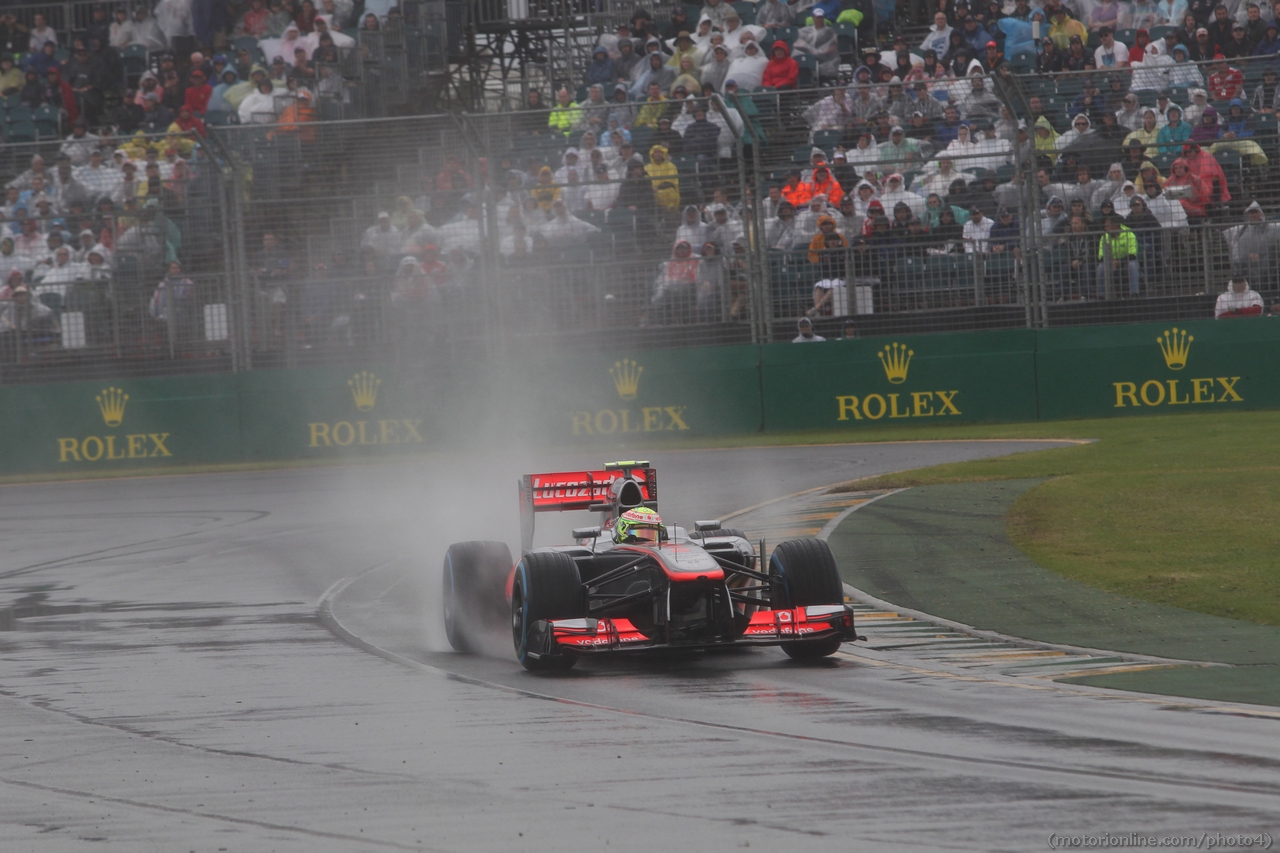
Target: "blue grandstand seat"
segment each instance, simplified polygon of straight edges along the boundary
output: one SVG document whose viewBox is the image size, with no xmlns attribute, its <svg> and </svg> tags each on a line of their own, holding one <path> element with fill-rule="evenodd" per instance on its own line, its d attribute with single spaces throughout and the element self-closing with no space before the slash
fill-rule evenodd
<svg viewBox="0 0 1280 853">
<path fill-rule="evenodd" d="M 57 138 L 60 134 L 61 116 L 61 111 L 55 107 L 45 104 L 38 108 L 33 115 L 33 122 L 40 138 L 45 139 Z"/>
<path fill-rule="evenodd" d="M 136 86 L 138 80 L 147 69 L 148 63 L 148 56 L 146 48 L 141 45 L 129 45 L 121 52 L 122 66 L 126 86 Z"/>
<path fill-rule="evenodd" d="M 7 125 L 4 131 L 4 137 L 5 141 L 10 143 L 33 142 L 37 141 L 39 135 L 35 124 L 29 121 L 24 122 L 18 122 Z"/>
<path fill-rule="evenodd" d="M 799 67 L 799 76 L 798 85 L 802 88 L 808 88 L 817 85 L 818 79 L 818 64 L 816 59 L 813 55 L 805 53 L 797 53 L 793 56 Z"/>
<path fill-rule="evenodd" d="M 839 144 L 844 131 L 836 130 L 824 130 L 822 131 L 815 131 L 813 135 L 813 142 L 814 146 L 822 148 L 825 150 L 833 148 Z"/>
</svg>

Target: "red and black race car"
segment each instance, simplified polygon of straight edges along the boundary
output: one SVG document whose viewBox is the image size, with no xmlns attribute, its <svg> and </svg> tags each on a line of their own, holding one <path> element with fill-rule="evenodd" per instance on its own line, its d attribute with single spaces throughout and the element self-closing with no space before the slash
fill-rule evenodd
<svg viewBox="0 0 1280 853">
<path fill-rule="evenodd" d="M 510 624 L 517 659 L 528 670 L 568 669 L 582 656 L 663 648 L 703 649 L 733 645 L 776 645 L 794 659 L 809 659 L 832 655 L 845 642 L 857 639 L 851 608 L 844 604 L 842 581 L 826 541 L 800 538 L 778 544 L 763 571 L 754 548 L 740 530 L 723 529 L 717 521 L 696 521 L 694 531 L 657 524 L 634 524 L 626 519 L 656 520 L 657 498 L 656 470 L 646 462 L 617 462 L 601 470 L 525 475 L 520 482 L 522 557 L 514 565 L 506 543 L 481 541 L 456 543 L 445 554 L 443 584 L 444 617 L 449 641 L 458 652 L 476 652 L 485 629 Z M 534 519 L 539 512 L 585 510 L 602 514 L 602 525 L 572 530 L 574 545 L 532 550 Z"/>
</svg>

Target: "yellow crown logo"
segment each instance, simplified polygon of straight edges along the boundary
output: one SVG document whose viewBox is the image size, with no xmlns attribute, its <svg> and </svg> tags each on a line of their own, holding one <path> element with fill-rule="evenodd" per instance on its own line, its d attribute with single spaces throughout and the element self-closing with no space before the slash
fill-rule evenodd
<svg viewBox="0 0 1280 853">
<path fill-rule="evenodd" d="M 1189 336 L 1186 330 L 1180 330 L 1176 327 L 1164 332 L 1162 337 L 1157 337 L 1157 342 L 1160 347 L 1167 367 L 1172 370 L 1180 370 L 1185 367 L 1189 353 L 1190 343 L 1195 340 L 1193 336 Z"/>
<path fill-rule="evenodd" d="M 890 346 L 886 346 L 882 352 L 877 353 L 882 364 L 889 382 L 895 384 L 900 384 L 906 381 L 910 362 L 914 352 L 903 345 L 895 342 Z"/>
<path fill-rule="evenodd" d="M 632 360 L 626 359 L 617 362 L 609 371 L 621 400 L 632 400 L 637 396 L 639 380 L 644 368 Z"/>
<path fill-rule="evenodd" d="M 381 380 L 377 378 L 375 374 L 366 371 L 356 374 L 348 383 L 352 390 L 354 402 L 358 410 L 362 412 L 372 411 L 376 404 L 377 395 Z"/>
<path fill-rule="evenodd" d="M 102 414 L 105 424 L 110 427 L 116 427 L 121 425 L 129 396 L 118 388 L 110 387 L 105 389 L 95 398 Z"/>
</svg>

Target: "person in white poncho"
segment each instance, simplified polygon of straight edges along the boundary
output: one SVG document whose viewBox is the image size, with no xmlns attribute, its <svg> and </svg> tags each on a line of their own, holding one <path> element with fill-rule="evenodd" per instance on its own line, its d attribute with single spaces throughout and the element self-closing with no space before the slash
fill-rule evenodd
<svg viewBox="0 0 1280 853">
<path fill-rule="evenodd" d="M 1264 307 L 1262 297 L 1250 287 L 1248 280 L 1242 277 L 1237 277 L 1230 282 L 1226 291 L 1218 296 L 1215 306 L 1215 319 L 1227 319 L 1262 315 Z"/>
</svg>

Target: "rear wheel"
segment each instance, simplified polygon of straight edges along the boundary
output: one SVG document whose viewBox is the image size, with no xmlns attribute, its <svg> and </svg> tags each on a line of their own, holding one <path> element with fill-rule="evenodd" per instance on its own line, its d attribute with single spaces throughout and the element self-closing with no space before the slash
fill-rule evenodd
<svg viewBox="0 0 1280 853">
<path fill-rule="evenodd" d="M 445 627 L 450 644 L 456 651 L 470 653 L 478 651 L 478 638 L 485 633 L 495 633 L 501 630 L 505 616 L 505 584 L 512 565 L 510 550 L 504 542 L 473 541 L 452 544 L 447 551 L 444 562 L 442 595 Z"/>
<path fill-rule="evenodd" d="M 818 539 L 799 539 L 782 542 L 776 547 L 770 560 L 769 573 L 773 578 L 772 599 L 774 607 L 796 608 L 813 605 L 843 605 L 843 586 L 835 560 L 826 542 Z M 780 647 L 792 659 L 803 660 L 825 657 L 838 651 L 842 643 L 842 637 L 834 636 L 818 640 L 806 640 L 783 643 Z"/>
<path fill-rule="evenodd" d="M 511 605 L 511 625 L 516 656 L 524 668 L 531 671 L 563 670 L 572 667 L 576 661 L 573 656 L 547 653 L 555 649 L 531 647 L 531 632 L 538 621 L 581 617 L 585 615 L 584 593 L 577 565 L 569 555 L 557 552 L 534 552 L 525 555 L 516 568 Z"/>
</svg>

